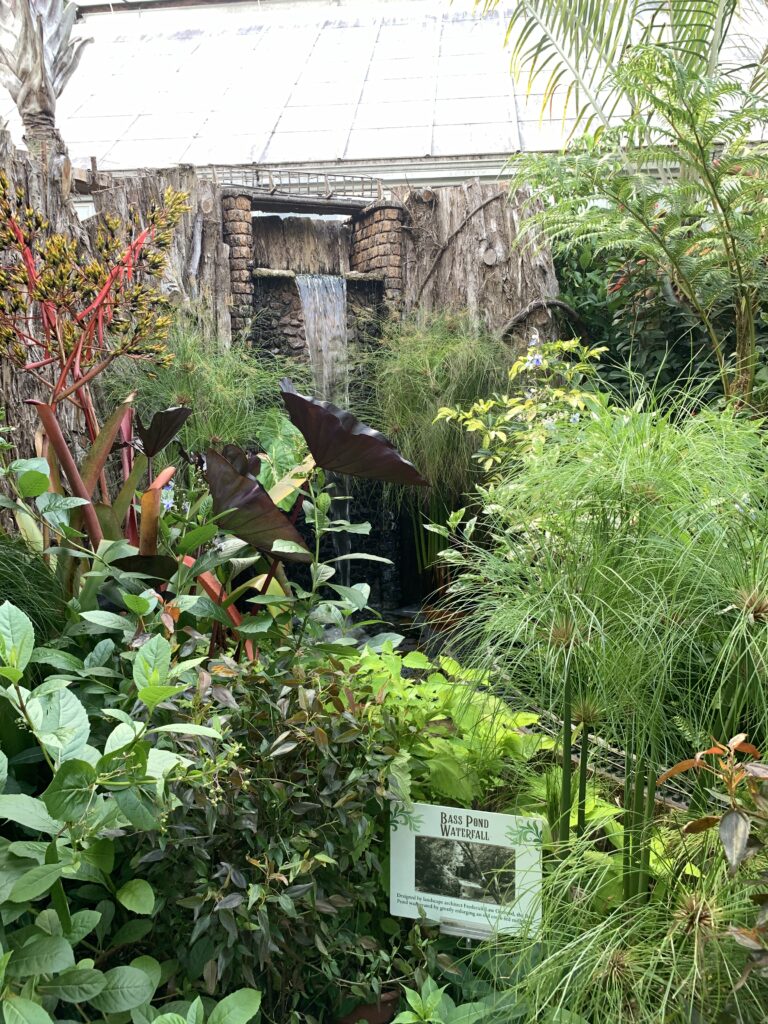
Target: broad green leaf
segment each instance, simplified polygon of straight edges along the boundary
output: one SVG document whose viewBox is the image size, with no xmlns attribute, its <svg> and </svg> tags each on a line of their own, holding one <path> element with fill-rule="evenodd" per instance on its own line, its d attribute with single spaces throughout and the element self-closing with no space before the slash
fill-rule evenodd
<svg viewBox="0 0 768 1024">
<path fill-rule="evenodd" d="M 412 651 L 405 656 L 402 663 L 406 667 L 421 670 L 429 670 L 432 666 L 431 661 L 423 653 L 416 651 Z"/>
<path fill-rule="evenodd" d="M 105 755 L 113 753 L 127 747 L 136 741 L 142 734 L 145 728 L 144 723 L 133 721 L 120 722 L 110 734 L 105 742 L 104 749 Z"/>
<path fill-rule="evenodd" d="M 43 694 L 38 698 L 33 690 L 33 701 L 36 706 L 33 718 L 35 733 L 39 742 L 60 762 L 75 758 L 80 754 L 90 735 L 90 724 L 86 710 L 76 695 L 66 688 Z"/>
<path fill-rule="evenodd" d="M 14 883 L 8 898 L 12 902 L 23 902 L 32 901 L 50 890 L 53 885 L 61 876 L 64 869 L 64 864 L 42 864 L 31 869 Z"/>
<path fill-rule="evenodd" d="M 34 832 L 41 832 L 51 835 L 59 833 L 63 827 L 63 823 L 52 818 L 48 813 L 44 803 L 39 800 L 24 794 L 6 794 L 0 796 L 0 820 L 5 819 L 12 821 Z"/>
<path fill-rule="evenodd" d="M 271 549 L 272 553 L 305 553 L 306 549 L 304 545 L 294 541 L 286 539 L 278 538 L 272 544 Z"/>
<path fill-rule="evenodd" d="M 51 783 L 41 796 L 50 814 L 61 820 L 69 822 L 78 820 L 87 810 L 93 796 L 97 775 L 93 767 L 85 761 L 71 760 L 64 762 L 56 772 Z"/>
<path fill-rule="evenodd" d="M 101 919 L 101 913 L 97 910 L 81 910 L 72 914 L 72 921 L 71 928 L 66 936 L 74 947 L 86 936 L 97 927 Z"/>
<path fill-rule="evenodd" d="M 152 712 L 159 704 L 183 692 L 187 688 L 185 685 L 173 686 L 149 685 L 140 689 L 137 695 L 139 700 Z"/>
<path fill-rule="evenodd" d="M 194 736 L 202 736 L 220 739 L 221 735 L 218 731 L 210 727 L 199 725 L 192 723 L 174 723 L 166 725 L 158 726 L 149 731 L 156 733 L 170 733 Z"/>
<path fill-rule="evenodd" d="M 34 628 L 31 621 L 25 613 L 6 600 L 0 607 L 0 660 L 10 667 L 23 670 L 29 662 L 34 648 L 35 637 Z"/>
<path fill-rule="evenodd" d="M 167 678 L 170 666 L 171 656 L 171 647 L 168 641 L 158 635 L 153 637 L 139 648 L 133 664 L 133 679 L 138 691 L 147 686 L 156 686 L 164 684 Z"/>
<path fill-rule="evenodd" d="M 350 587 L 336 584 L 329 584 L 330 588 L 336 592 L 342 599 L 358 611 L 362 611 L 368 603 L 370 595 L 370 588 L 366 585 L 358 585 Z"/>
<path fill-rule="evenodd" d="M 162 969 L 160 963 L 152 956 L 144 955 L 136 958 L 131 961 L 131 966 L 135 967 L 143 971 L 150 979 L 155 989 L 160 985 L 162 977 Z"/>
<path fill-rule="evenodd" d="M 147 797 L 133 789 L 116 790 L 113 795 L 115 802 L 126 819 L 137 828 L 144 831 L 151 831 L 160 827 L 159 814 L 152 803 Z"/>
<path fill-rule="evenodd" d="M 204 1009 L 201 998 L 198 996 L 190 1006 L 187 1012 L 186 1019 L 186 1024 L 203 1024 L 204 1020 Z"/>
<path fill-rule="evenodd" d="M 274 620 L 271 615 L 267 614 L 259 617 L 246 617 L 237 628 L 237 632 L 240 637 L 247 638 L 261 635 L 267 632 L 274 624 Z"/>
<path fill-rule="evenodd" d="M 134 629 L 134 624 L 128 619 L 120 616 L 113 613 L 99 610 L 80 612 L 81 618 L 91 623 L 102 627 L 107 630 L 117 630 L 122 631 Z"/>
<path fill-rule="evenodd" d="M 3 999 L 2 1008 L 5 1019 L 5 1024 L 53 1024 L 50 1016 L 42 1006 L 25 998 L 10 994 Z"/>
<path fill-rule="evenodd" d="M 44 473 L 34 470 L 20 474 L 17 480 L 17 484 L 20 496 L 24 498 L 36 498 L 44 494 L 48 489 L 50 485 L 50 481 L 48 475 Z"/>
<path fill-rule="evenodd" d="M 102 991 L 106 983 L 106 978 L 103 972 L 92 968 L 76 967 L 60 974 L 51 980 L 40 982 L 37 987 L 40 994 L 71 1003 L 87 1002 Z"/>
<path fill-rule="evenodd" d="M 94 1008 L 105 1014 L 120 1013 L 131 1010 L 150 1000 L 154 993 L 154 987 L 151 980 L 145 972 L 137 968 L 129 966 L 119 966 L 105 972 L 105 984 L 100 993 L 89 1001 Z"/>
<path fill-rule="evenodd" d="M 84 499 L 73 497 L 68 497 L 52 492 L 47 491 L 37 496 L 36 505 L 38 510 L 46 521 L 52 526 L 55 531 L 61 532 L 62 528 L 70 525 L 70 513 L 72 509 L 89 503 Z"/>
<path fill-rule="evenodd" d="M 137 914 L 144 915 L 150 915 L 154 909 L 155 897 L 153 889 L 144 879 L 133 879 L 121 887 L 116 894 L 117 900 L 127 909 Z"/>
<path fill-rule="evenodd" d="M 261 1002 L 261 993 L 255 989 L 245 988 L 237 991 L 219 1001 L 209 1015 L 207 1024 L 246 1024 L 258 1013 Z"/>
<path fill-rule="evenodd" d="M 82 660 L 67 652 L 45 647 L 39 647 L 34 650 L 30 661 L 34 663 L 40 663 L 48 665 L 58 670 L 69 672 L 78 672 L 83 668 L 83 664 Z"/>
<path fill-rule="evenodd" d="M 208 523 L 194 529 L 187 533 L 177 542 L 176 549 L 182 555 L 188 554 L 197 548 L 202 546 L 215 537 L 218 527 L 216 523 Z"/>
<path fill-rule="evenodd" d="M 49 464 L 45 458 L 41 456 L 36 457 L 17 459 L 10 464 L 9 468 L 14 474 L 18 475 L 28 472 L 37 472 L 48 476 L 50 469 Z"/>
<path fill-rule="evenodd" d="M 152 606 L 150 601 L 146 598 L 141 596 L 127 593 L 122 593 L 122 598 L 123 602 L 130 611 L 139 616 L 144 616 L 149 612 Z"/>
<path fill-rule="evenodd" d="M 14 951 L 14 955 L 8 965 L 7 972 L 10 977 L 21 978 L 44 974 L 56 974 L 75 966 L 74 955 L 70 943 L 62 936 L 42 936 L 33 938 L 20 948 Z"/>
<path fill-rule="evenodd" d="M 188 1024 L 184 1017 L 176 1013 L 163 1013 L 154 1018 L 152 1024 Z"/>
</svg>

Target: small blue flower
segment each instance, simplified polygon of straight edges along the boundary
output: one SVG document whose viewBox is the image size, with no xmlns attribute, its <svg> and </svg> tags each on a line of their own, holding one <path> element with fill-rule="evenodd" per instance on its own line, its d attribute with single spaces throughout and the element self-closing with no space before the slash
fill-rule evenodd
<svg viewBox="0 0 768 1024">
<path fill-rule="evenodd" d="M 580 420 L 580 414 L 577 412 L 570 416 L 570 422 L 573 424 L 577 424 Z"/>
<path fill-rule="evenodd" d="M 542 365 L 543 360 L 541 354 L 536 354 L 528 357 L 525 364 L 528 369 L 539 367 Z"/>
<path fill-rule="evenodd" d="M 165 512 L 169 511 L 174 505 L 174 493 L 172 484 L 167 484 L 162 488 L 161 501 L 161 506 Z"/>
</svg>

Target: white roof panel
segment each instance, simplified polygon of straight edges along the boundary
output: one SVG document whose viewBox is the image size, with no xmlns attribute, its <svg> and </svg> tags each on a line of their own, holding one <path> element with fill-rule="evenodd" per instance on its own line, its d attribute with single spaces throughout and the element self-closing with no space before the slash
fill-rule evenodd
<svg viewBox="0 0 768 1024">
<path fill-rule="evenodd" d="M 468 161 L 499 170 L 516 149 L 558 149 L 572 127 L 557 107 L 540 119 L 540 98 L 515 93 L 505 44 L 506 23 L 516 0 L 504 0 L 484 19 L 473 0 L 273 0 L 203 4 L 169 9 L 143 2 L 144 9 L 131 9 L 131 0 L 114 0 L 112 13 L 87 13 L 87 8 L 104 0 L 86 0 L 80 31 L 94 38 L 58 105 L 58 123 L 75 163 L 88 166 L 94 156 L 102 169 L 124 169 L 184 163 L 209 164 L 265 162 L 348 167 L 408 160 L 452 162 L 465 171 Z M 0 90 L 0 115 L 9 117 L 12 134 L 21 142 L 21 129 L 10 98 Z"/>
</svg>

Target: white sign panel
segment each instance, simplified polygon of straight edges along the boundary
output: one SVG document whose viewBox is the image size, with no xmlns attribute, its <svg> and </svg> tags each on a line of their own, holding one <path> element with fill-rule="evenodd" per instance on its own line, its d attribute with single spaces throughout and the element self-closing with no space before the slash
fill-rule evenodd
<svg viewBox="0 0 768 1024">
<path fill-rule="evenodd" d="M 416 918 L 423 914 L 429 919 L 440 923 L 444 932 L 471 937 L 484 937 L 494 932 L 517 933 L 539 927 L 540 917 L 542 820 L 452 807 L 416 803 L 409 810 L 400 804 L 393 808 L 390 867 L 390 911 L 394 915 Z"/>
</svg>

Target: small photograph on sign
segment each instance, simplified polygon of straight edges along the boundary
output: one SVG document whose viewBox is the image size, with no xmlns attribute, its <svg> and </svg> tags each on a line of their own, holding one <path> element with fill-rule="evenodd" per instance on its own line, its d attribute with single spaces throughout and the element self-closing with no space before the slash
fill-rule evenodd
<svg viewBox="0 0 768 1024">
<path fill-rule="evenodd" d="M 428 804 L 415 804 L 407 809 L 401 806 L 393 808 L 390 866 L 390 906 L 392 914 L 415 918 L 422 915 L 439 923 L 445 932 L 471 937 L 485 937 L 495 932 L 518 933 L 538 926 L 540 915 L 542 823 L 539 819 Z"/>
<path fill-rule="evenodd" d="M 419 892 L 496 904 L 511 903 L 514 899 L 514 850 L 504 847 L 462 840 L 415 836 L 415 888 Z"/>
</svg>

